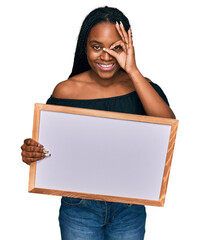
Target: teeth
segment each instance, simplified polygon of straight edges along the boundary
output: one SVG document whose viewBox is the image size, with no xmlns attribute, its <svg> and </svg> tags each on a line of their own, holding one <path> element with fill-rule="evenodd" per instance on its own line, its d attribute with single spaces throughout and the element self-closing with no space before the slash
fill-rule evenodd
<svg viewBox="0 0 200 240">
<path fill-rule="evenodd" d="M 99 64 L 97 65 L 101 65 L 99 66 L 106 68 L 113 66 L 114 64 L 105 65 Z"/>
</svg>

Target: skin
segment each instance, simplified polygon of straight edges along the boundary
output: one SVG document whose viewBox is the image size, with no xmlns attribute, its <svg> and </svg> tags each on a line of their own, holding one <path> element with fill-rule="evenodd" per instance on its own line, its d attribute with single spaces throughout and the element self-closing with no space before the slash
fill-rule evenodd
<svg viewBox="0 0 200 240">
<path fill-rule="evenodd" d="M 130 29 L 126 32 L 122 23 L 118 24 L 117 22 L 116 24 L 105 22 L 95 25 L 91 30 L 87 40 L 86 51 L 88 62 L 91 67 L 89 71 L 84 72 L 58 84 L 54 89 L 53 96 L 57 98 L 80 99 L 88 99 L 104 98 L 122 95 L 136 90 L 147 115 L 152 116 L 170 118 L 175 118 L 173 111 L 171 109 L 164 101 L 149 83 L 150 80 L 142 76 L 136 64 L 133 42 Z M 24 140 L 24 143 L 21 148 L 22 150 L 22 161 L 28 164 L 45 158 L 48 154 L 48 153 L 41 144 L 29 138 Z M 101 69 L 98 64 L 106 64 L 104 65 L 114 64 L 114 66 L 111 70 L 107 71 Z M 125 72 L 121 70 L 123 68 Z"/>
<path fill-rule="evenodd" d="M 117 82 L 122 77 L 119 74 L 120 65 L 117 60 L 117 59 L 102 49 L 108 48 L 112 45 L 120 40 L 120 36 L 116 29 L 114 25 L 110 23 L 101 23 L 93 27 L 88 37 L 87 42 L 86 50 L 87 54 L 87 59 L 89 64 L 91 68 L 92 69 L 88 72 L 92 81 L 96 81 L 97 85 L 107 86 Z M 103 71 L 99 68 L 98 63 L 101 64 L 115 64 L 115 68 L 111 71 Z M 121 50 L 120 49 L 116 47 L 115 51 L 117 52 L 121 52 Z"/>
</svg>

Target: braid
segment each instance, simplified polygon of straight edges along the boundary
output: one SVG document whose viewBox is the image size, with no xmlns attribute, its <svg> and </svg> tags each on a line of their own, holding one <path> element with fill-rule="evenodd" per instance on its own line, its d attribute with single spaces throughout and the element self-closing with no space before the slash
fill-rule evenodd
<svg viewBox="0 0 200 240">
<path fill-rule="evenodd" d="M 86 71 L 90 69 L 90 67 L 87 60 L 86 52 L 85 52 L 87 41 L 88 36 L 92 28 L 93 27 L 97 24 L 103 22 L 109 22 L 114 23 L 122 21 L 126 31 L 130 28 L 129 20 L 127 18 L 121 11 L 116 8 L 112 8 L 105 6 L 106 7 L 102 7 L 94 9 L 93 11 L 88 14 L 82 24 L 78 38 L 75 54 L 74 58 L 74 62 L 73 66 L 72 71 L 69 77 L 71 77 L 78 74 Z"/>
</svg>

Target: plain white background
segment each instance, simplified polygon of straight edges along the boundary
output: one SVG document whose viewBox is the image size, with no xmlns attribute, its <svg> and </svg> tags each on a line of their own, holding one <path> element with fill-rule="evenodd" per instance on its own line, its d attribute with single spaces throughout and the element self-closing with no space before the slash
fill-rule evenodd
<svg viewBox="0 0 200 240">
<path fill-rule="evenodd" d="M 137 65 L 142 74 L 161 86 L 168 98 L 171 107 L 180 121 L 177 136 L 165 204 L 164 208 L 154 207 L 147 207 L 147 219 L 145 240 L 194 239 L 200 239 L 199 226 L 200 201 L 199 188 L 200 179 L 199 174 L 199 137 L 200 133 L 199 120 L 199 66 L 200 46 L 199 24 L 200 19 L 198 7 L 198 1 L 171 0 L 167 1 L 151 0 L 140 0 L 124 1 L 112 0 L 108 1 L 92 0 L 83 1 L 45 0 L 17 0 L 5 0 L 0 2 L 0 67 L 1 91 L 0 95 L 1 111 L 0 137 L 1 155 L 0 182 L 1 186 L 1 199 L 0 210 L 1 226 L 0 239 L 45 239 L 54 240 L 60 239 L 60 235 L 57 217 L 60 203 L 60 197 L 28 193 L 28 185 L 29 167 L 21 161 L 21 146 L 24 138 L 31 137 L 32 131 L 33 107 L 35 102 L 44 103 L 51 94 L 56 84 L 68 78 L 72 67 L 75 48 L 80 27 L 85 16 L 96 7 L 108 5 L 119 8 L 129 19 L 132 27 Z"/>
</svg>

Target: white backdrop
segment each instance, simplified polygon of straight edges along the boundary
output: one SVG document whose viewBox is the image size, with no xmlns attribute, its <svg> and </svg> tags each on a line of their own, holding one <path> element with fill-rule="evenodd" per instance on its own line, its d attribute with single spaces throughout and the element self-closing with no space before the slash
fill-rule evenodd
<svg viewBox="0 0 200 240">
<path fill-rule="evenodd" d="M 0 238 L 5 240 L 14 239 L 46 239 L 51 240 L 60 239 L 58 220 L 58 211 L 60 204 L 60 197 L 28 193 L 28 183 L 29 167 L 21 161 L 21 146 L 24 138 L 31 137 L 32 131 L 33 107 L 34 102 L 44 103 L 51 94 L 56 84 L 68 78 L 71 71 L 77 38 L 82 21 L 89 12 L 97 7 L 106 5 L 119 8 L 129 18 L 132 28 L 137 64 L 142 74 L 161 86 L 168 98 L 170 105 L 180 122 L 178 130 L 166 200 L 164 208 L 154 207 L 147 207 L 147 219 L 145 240 L 194 239 L 200 239 L 198 214 L 200 213 L 199 175 L 199 139 L 200 129 L 198 120 L 199 112 L 199 68 L 200 43 L 199 24 L 200 19 L 197 0 L 186 1 L 176 0 L 161 1 L 157 0 L 134 0 L 128 1 L 110 0 L 87 0 L 83 1 L 75 0 L 71 2 L 62 0 L 5 0 L 0 2 L 0 66 L 1 92 L 0 96 L 1 110 L 1 122 L 0 126 L 1 138 L 1 166 L 0 170 L 1 198 L 0 211 L 1 225 Z"/>
</svg>

